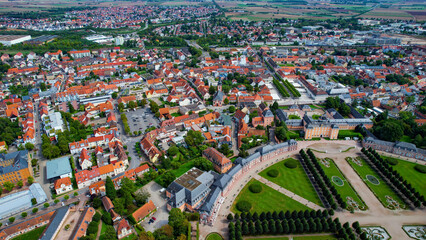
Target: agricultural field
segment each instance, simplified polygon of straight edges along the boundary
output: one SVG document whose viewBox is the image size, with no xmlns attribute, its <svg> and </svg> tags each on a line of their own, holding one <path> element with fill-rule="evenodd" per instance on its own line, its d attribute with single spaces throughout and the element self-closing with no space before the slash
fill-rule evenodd
<svg viewBox="0 0 426 240">
<path fill-rule="evenodd" d="M 250 212 L 257 212 L 278 211 L 297 210 L 295 211 L 304 210 L 311 210 L 310 208 L 273 189 L 258 181 L 252 178 L 241 191 L 236 198 L 230 210 L 234 213 L 241 213 L 241 211 L 237 209 L 237 204 L 241 201 L 248 202 L 250 206 L 249 209 Z M 261 186 L 261 191 L 257 193 L 253 193 L 249 188 L 252 184 Z"/>
<path fill-rule="evenodd" d="M 375 172 L 367 162 L 363 158 L 359 157 L 354 158 L 350 157 L 346 157 L 345 161 L 346 160 L 351 166 L 359 176 L 366 184 L 379 200 L 382 204 L 384 206 L 388 208 L 393 210 L 398 209 L 402 209 L 406 208 L 406 207 L 403 201 L 392 189 L 384 180 L 380 175 Z"/>
<path fill-rule="evenodd" d="M 266 179 L 306 199 L 320 206 L 323 206 L 314 188 L 308 178 L 302 166 L 301 165 L 300 161 L 290 158 L 283 161 L 277 163 L 269 167 L 260 173 L 259 175 Z M 290 162 L 295 164 L 295 168 L 291 168 L 287 166 Z"/>
<path fill-rule="evenodd" d="M 359 196 L 344 176 L 336 165 L 332 159 L 328 158 L 321 159 L 317 158 L 320 163 L 321 167 L 330 180 L 334 185 L 337 191 L 341 196 L 343 200 L 345 200 L 346 204 L 360 210 L 366 210 L 367 208 L 364 202 Z"/>
<path fill-rule="evenodd" d="M 410 184 L 418 191 L 421 195 L 426 196 L 426 187 L 425 189 L 426 174 L 424 173 L 418 172 L 415 168 L 416 165 L 420 165 L 415 163 L 399 159 L 389 157 L 385 156 L 382 155 L 382 158 L 387 159 L 391 159 L 389 160 L 397 164 L 395 165 L 391 164 L 394 170 L 395 170 Z"/>
<path fill-rule="evenodd" d="M 364 14 L 360 15 L 360 17 L 367 18 L 373 18 L 378 19 L 376 18 L 388 19 L 407 20 L 414 20 L 414 16 L 409 13 L 405 11 L 394 8 L 377 8 Z"/>
</svg>

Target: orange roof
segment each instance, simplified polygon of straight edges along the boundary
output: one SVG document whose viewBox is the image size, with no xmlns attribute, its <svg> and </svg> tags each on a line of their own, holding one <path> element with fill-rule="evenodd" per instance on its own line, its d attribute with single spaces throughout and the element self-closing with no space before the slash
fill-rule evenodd
<svg viewBox="0 0 426 240">
<path fill-rule="evenodd" d="M 85 236 L 87 228 L 93 217 L 95 213 L 95 209 L 91 207 L 87 208 L 86 208 L 85 212 L 82 214 L 76 227 L 77 230 L 71 239 L 73 240 L 77 240 L 83 236 Z"/>
<path fill-rule="evenodd" d="M 152 212 L 156 209 L 156 207 L 152 201 L 151 199 L 149 202 L 145 204 L 140 208 L 133 213 L 132 215 L 137 222 L 141 221 L 142 220 Z"/>
<path fill-rule="evenodd" d="M 61 188 L 62 184 L 66 185 L 64 186 L 68 186 L 72 185 L 71 180 L 69 177 L 64 177 L 66 178 L 61 178 L 56 180 L 54 185 L 55 189 L 57 189 Z"/>
<path fill-rule="evenodd" d="M 109 164 L 98 168 L 99 170 L 99 174 L 102 175 L 112 172 L 114 172 L 114 168 L 112 164 Z"/>
</svg>

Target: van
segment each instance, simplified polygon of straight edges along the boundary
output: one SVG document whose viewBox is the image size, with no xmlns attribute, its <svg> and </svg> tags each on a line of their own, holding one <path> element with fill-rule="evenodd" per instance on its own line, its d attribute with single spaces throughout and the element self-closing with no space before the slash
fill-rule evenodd
<svg viewBox="0 0 426 240">
<path fill-rule="evenodd" d="M 163 188 L 158 192 L 163 193 L 164 193 L 166 189 L 167 188 Z"/>
</svg>

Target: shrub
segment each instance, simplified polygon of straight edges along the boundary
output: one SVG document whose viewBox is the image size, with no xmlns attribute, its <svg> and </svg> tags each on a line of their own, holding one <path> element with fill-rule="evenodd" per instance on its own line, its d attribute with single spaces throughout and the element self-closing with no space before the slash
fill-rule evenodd
<svg viewBox="0 0 426 240">
<path fill-rule="evenodd" d="M 278 176 L 279 174 L 278 170 L 274 169 L 272 169 L 268 171 L 267 174 L 269 176 L 274 178 Z"/>
<path fill-rule="evenodd" d="M 251 203 L 247 201 L 243 200 L 239 201 L 236 205 L 236 207 L 239 211 L 244 212 L 249 212 L 252 207 Z"/>
<path fill-rule="evenodd" d="M 397 165 L 398 164 L 398 160 L 393 158 L 385 158 L 388 164 L 389 163 L 391 165 Z"/>
<path fill-rule="evenodd" d="M 297 160 L 293 159 L 291 159 L 287 160 L 284 164 L 287 168 L 291 168 L 292 169 L 297 167 Z"/>
<path fill-rule="evenodd" d="M 260 193 L 262 191 L 262 187 L 261 185 L 257 183 L 254 183 L 249 186 L 249 190 L 253 193 Z"/>
<path fill-rule="evenodd" d="M 413 168 L 415 168 L 416 171 L 417 169 L 417 171 L 422 173 L 426 173 L 426 166 L 424 165 L 417 165 Z"/>
</svg>

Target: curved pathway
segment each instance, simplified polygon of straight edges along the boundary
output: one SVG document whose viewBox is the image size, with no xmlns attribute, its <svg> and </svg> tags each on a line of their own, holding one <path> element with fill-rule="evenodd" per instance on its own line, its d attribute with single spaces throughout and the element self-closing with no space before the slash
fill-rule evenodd
<svg viewBox="0 0 426 240">
<path fill-rule="evenodd" d="M 268 180 L 264 178 L 259 175 L 255 175 L 254 178 L 259 181 L 270 187 L 291 198 L 314 210 L 324 210 L 324 208 L 319 206 L 316 204 L 292 192 Z"/>
</svg>

